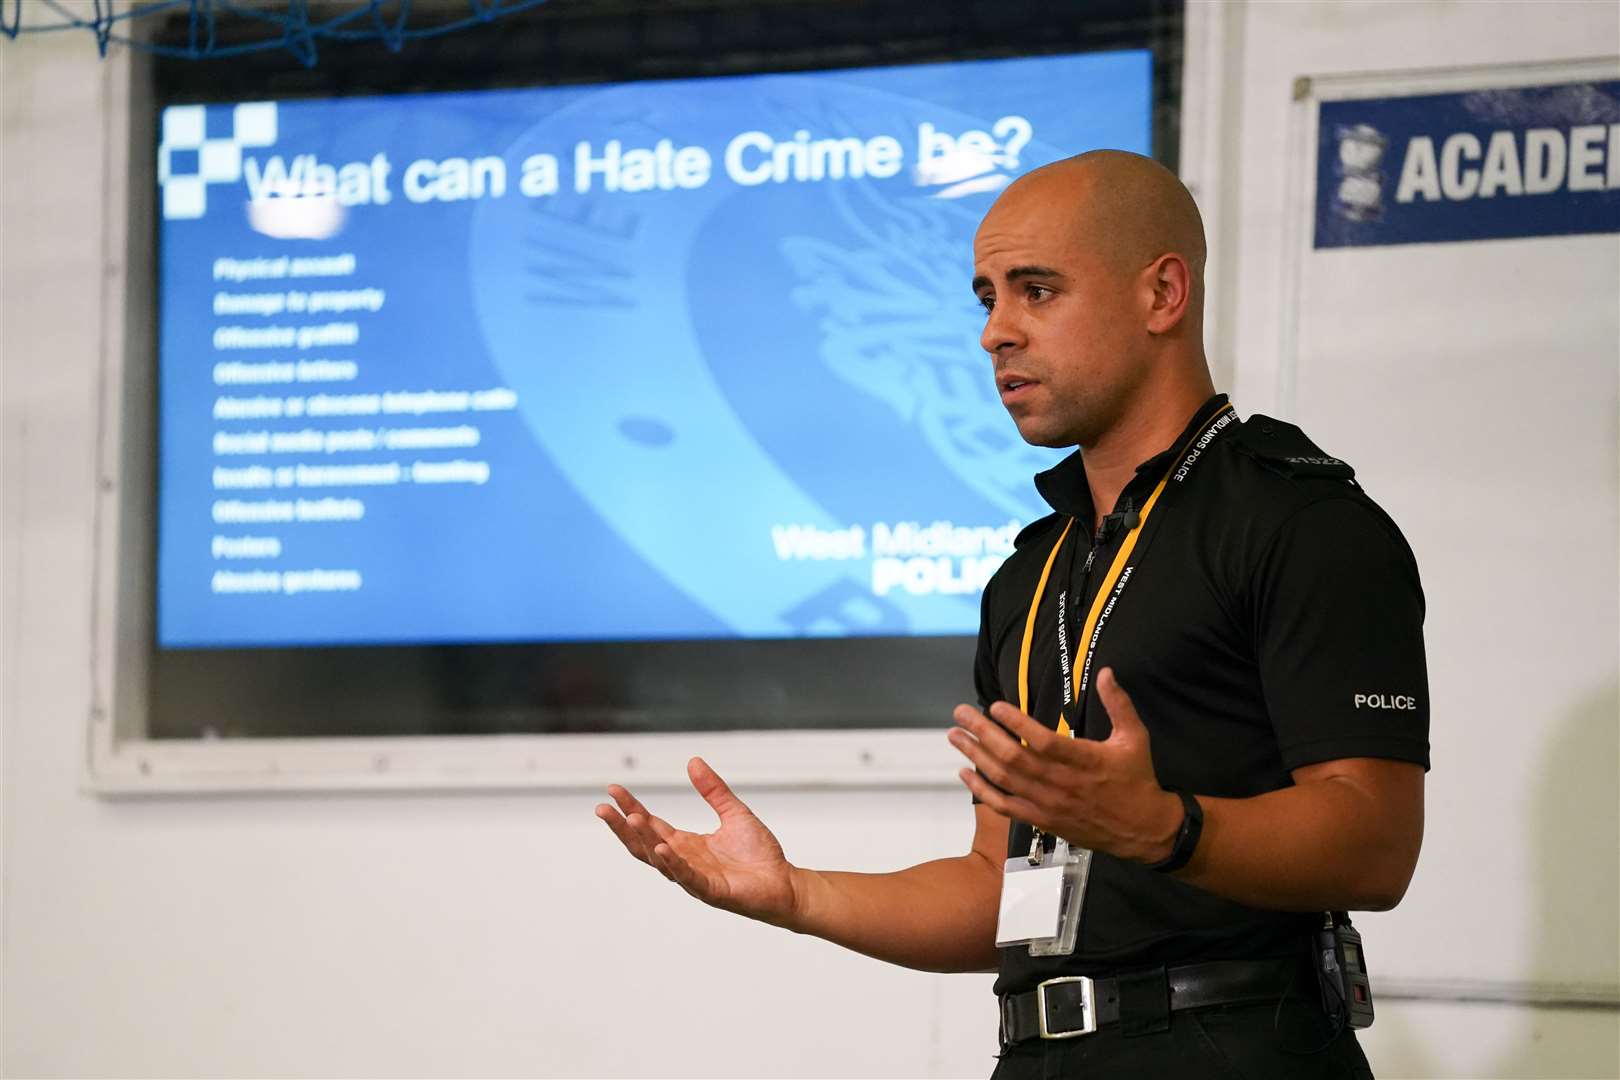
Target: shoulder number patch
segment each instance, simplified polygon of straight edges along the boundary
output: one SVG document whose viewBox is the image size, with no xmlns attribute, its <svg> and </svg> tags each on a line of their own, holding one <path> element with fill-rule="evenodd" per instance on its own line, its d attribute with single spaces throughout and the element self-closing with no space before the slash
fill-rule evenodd
<svg viewBox="0 0 1620 1080">
<path fill-rule="evenodd" d="M 1353 468 L 1343 460 L 1329 455 L 1315 445 L 1297 426 L 1256 413 L 1244 423 L 1235 444 L 1239 449 L 1266 467 L 1290 477 L 1320 477 L 1333 479 L 1352 480 L 1355 474 Z"/>
</svg>

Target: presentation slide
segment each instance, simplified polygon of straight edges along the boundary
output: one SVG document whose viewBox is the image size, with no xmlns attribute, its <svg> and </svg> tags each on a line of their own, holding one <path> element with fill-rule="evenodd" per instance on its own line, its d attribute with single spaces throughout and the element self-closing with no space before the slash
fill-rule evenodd
<svg viewBox="0 0 1620 1080">
<path fill-rule="evenodd" d="M 1028 169 L 1096 146 L 1151 152 L 1151 55 L 1125 52 L 741 77 L 402 96 L 168 106 L 160 129 L 158 643 L 163 648 L 974 634 L 981 590 L 1024 524 L 1046 512 L 1030 478 L 1062 455 L 1023 444 L 997 397 L 970 286 L 973 230 L 999 189 Z"/>
</svg>

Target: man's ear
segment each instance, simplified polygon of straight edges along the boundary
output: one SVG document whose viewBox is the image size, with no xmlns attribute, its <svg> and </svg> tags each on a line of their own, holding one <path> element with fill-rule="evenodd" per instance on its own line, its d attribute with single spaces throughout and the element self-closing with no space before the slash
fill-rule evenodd
<svg viewBox="0 0 1620 1080">
<path fill-rule="evenodd" d="M 1150 334 L 1159 335 L 1169 333 L 1182 323 L 1190 304 L 1193 284 L 1191 270 L 1186 260 L 1180 255 L 1172 252 L 1162 255 L 1145 269 L 1144 274 L 1151 298 L 1146 328 Z"/>
</svg>

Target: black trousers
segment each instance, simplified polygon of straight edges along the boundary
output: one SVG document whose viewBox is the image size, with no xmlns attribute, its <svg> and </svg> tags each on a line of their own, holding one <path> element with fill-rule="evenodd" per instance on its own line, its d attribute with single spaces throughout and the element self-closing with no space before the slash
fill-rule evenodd
<svg viewBox="0 0 1620 1080">
<path fill-rule="evenodd" d="M 1168 1031 L 1124 1037 L 1118 1025 L 1107 1025 L 1091 1035 L 1059 1040 L 1030 1040 L 1004 1049 L 991 1080 L 1162 1080 L 1373 1080 L 1373 1075 L 1351 1029 L 1335 1036 L 1318 1004 L 1291 997 L 1279 1011 L 1275 1004 L 1226 1006 L 1173 1012 Z"/>
</svg>

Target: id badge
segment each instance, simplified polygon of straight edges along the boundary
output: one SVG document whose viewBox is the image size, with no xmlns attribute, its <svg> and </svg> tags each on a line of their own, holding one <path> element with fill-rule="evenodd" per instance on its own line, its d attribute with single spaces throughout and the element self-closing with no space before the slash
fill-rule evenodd
<svg viewBox="0 0 1620 1080">
<path fill-rule="evenodd" d="M 1030 956 L 1070 955 L 1075 947 L 1092 852 L 1088 849 L 1070 849 L 1066 841 L 1058 837 L 1053 851 L 1042 855 L 1039 862 L 1031 864 L 1029 857 L 1011 857 L 1005 861 L 996 943 L 998 947 L 1028 944 Z"/>
</svg>

